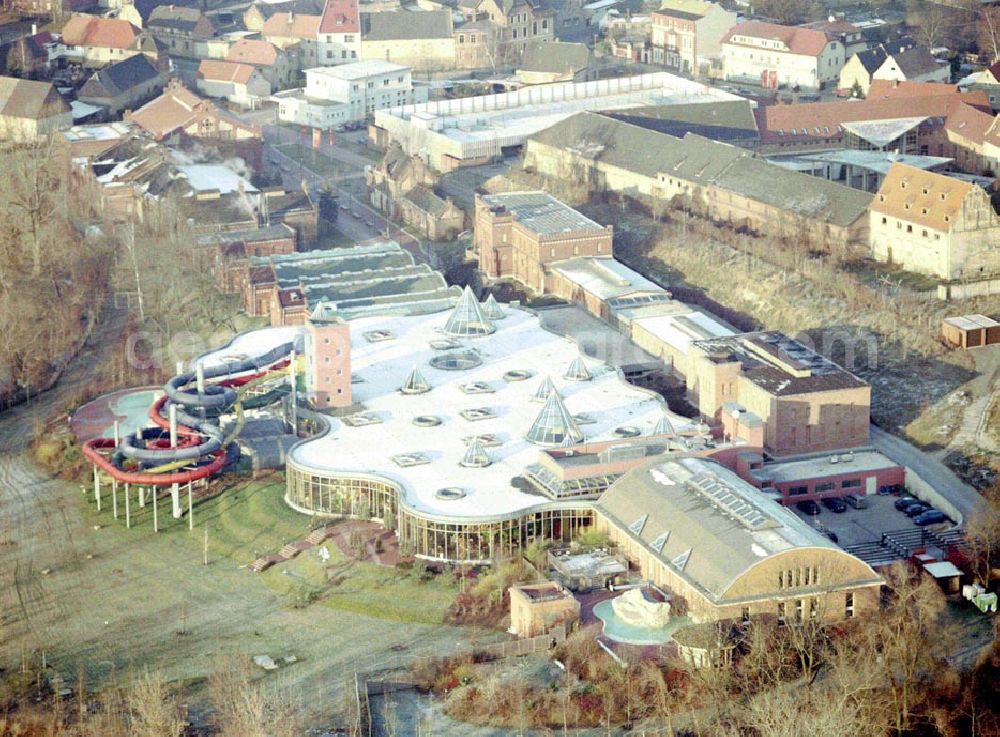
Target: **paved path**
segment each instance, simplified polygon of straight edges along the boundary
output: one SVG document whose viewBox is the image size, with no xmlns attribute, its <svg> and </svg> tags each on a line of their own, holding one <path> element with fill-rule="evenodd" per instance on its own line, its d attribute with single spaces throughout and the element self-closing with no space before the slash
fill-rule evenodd
<svg viewBox="0 0 1000 737">
<path fill-rule="evenodd" d="M 979 493 L 972 487 L 964 483 L 949 469 L 941 462 L 903 440 L 873 425 L 871 429 L 871 439 L 875 448 L 894 461 L 912 470 L 951 501 L 966 520 L 985 503 Z"/>
</svg>

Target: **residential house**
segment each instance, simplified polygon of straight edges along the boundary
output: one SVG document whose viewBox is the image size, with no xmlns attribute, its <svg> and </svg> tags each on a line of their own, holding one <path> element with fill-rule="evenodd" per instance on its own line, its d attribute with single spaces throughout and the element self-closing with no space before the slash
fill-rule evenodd
<svg viewBox="0 0 1000 737">
<path fill-rule="evenodd" d="M 960 170 L 972 174 L 985 174 L 995 177 L 1000 168 L 1000 160 L 997 156 L 995 147 L 990 147 L 988 142 L 995 138 L 997 128 L 1000 127 L 1000 117 L 964 103 L 959 103 L 950 112 L 945 123 L 945 130 L 947 138 L 946 155 L 953 159 Z"/>
<path fill-rule="evenodd" d="M 298 71 L 296 54 L 280 48 L 265 40 L 244 38 L 233 43 L 226 56 L 226 61 L 254 66 L 271 85 L 272 91 L 283 89 L 291 84 L 295 78 Z"/>
<path fill-rule="evenodd" d="M 595 113 L 578 113 L 529 138 L 525 147 L 524 168 L 554 179 L 574 179 L 596 192 L 615 191 L 640 200 L 652 208 L 672 205 L 758 232 L 778 236 L 848 244 L 867 243 L 867 209 L 872 195 L 753 158 L 751 152 L 688 132 L 681 138 Z"/>
<path fill-rule="evenodd" d="M 926 49 L 917 47 L 905 50 L 901 52 L 889 55 L 872 75 L 873 80 L 924 82 L 948 82 L 951 75 L 950 65 L 945 61 L 940 61 Z"/>
<path fill-rule="evenodd" d="M 208 57 L 206 43 L 216 35 L 214 18 L 197 8 L 172 5 L 160 5 L 155 8 L 150 15 L 146 25 L 153 37 L 164 44 L 172 55 L 193 58 Z"/>
<path fill-rule="evenodd" d="M 735 26 L 723 36 L 721 47 L 723 76 L 725 80 L 748 81 L 773 89 L 783 86 L 817 89 L 835 85 L 846 60 L 844 45 L 824 32 L 806 28 L 785 26 L 757 21 L 746 21 Z"/>
<path fill-rule="evenodd" d="M 138 54 L 95 71 L 77 94 L 77 99 L 81 102 L 103 108 L 105 117 L 109 119 L 119 117 L 122 112 L 142 104 L 158 94 L 163 88 L 165 77 L 144 55 Z"/>
<path fill-rule="evenodd" d="M 375 59 L 331 67 L 319 67 L 306 70 L 306 88 L 279 93 L 273 97 L 279 104 L 278 119 L 317 129 L 327 130 L 343 123 L 363 121 L 378 109 L 426 101 L 428 94 L 427 86 L 413 87 L 410 68 L 390 62 Z"/>
<path fill-rule="evenodd" d="M 544 84 L 556 82 L 584 82 L 596 78 L 596 71 L 591 69 L 591 53 L 587 46 L 581 43 L 547 42 L 533 41 L 526 46 L 517 68 L 517 78 L 523 84 Z"/>
<path fill-rule="evenodd" d="M 504 64 L 512 63 L 524 50 L 527 43 L 534 40 L 547 41 L 555 40 L 555 14 L 553 10 L 538 0 L 472 0 L 463 5 L 461 10 L 467 22 L 483 20 L 490 20 L 499 27 L 498 44 L 504 48 Z"/>
<path fill-rule="evenodd" d="M 73 123 L 69 105 L 58 93 L 51 83 L 6 77 L 0 77 L 0 141 L 31 141 L 47 136 L 60 129 L 68 127 Z"/>
<path fill-rule="evenodd" d="M 214 102 L 200 97 L 188 89 L 178 79 L 171 79 L 160 96 L 133 112 L 126 112 L 124 120 L 146 130 L 154 141 L 185 147 L 195 142 L 201 147 L 210 146 L 218 150 L 220 160 L 235 156 L 244 159 L 255 171 L 261 168 L 262 133 L 259 126 L 246 123 L 218 107 Z"/>
<path fill-rule="evenodd" d="M 62 28 L 61 35 L 62 44 L 66 47 L 64 55 L 68 60 L 90 67 L 100 67 L 138 53 L 136 43 L 141 33 L 140 29 L 124 20 L 84 15 L 77 15 L 71 17 Z"/>
<path fill-rule="evenodd" d="M 987 94 L 990 105 L 994 112 L 1000 112 L 1000 61 L 991 66 L 970 75 L 959 83 L 966 90 L 981 90 Z"/>
<path fill-rule="evenodd" d="M 50 48 L 54 43 L 54 37 L 48 32 L 29 34 L 0 45 L 0 74 L 32 79 L 36 79 L 43 75 L 50 68 Z"/>
<path fill-rule="evenodd" d="M 310 68 L 318 65 L 317 42 L 321 20 L 321 15 L 290 11 L 275 13 L 264 22 L 261 33 L 263 38 L 279 48 L 288 51 L 293 51 L 298 55 L 298 68 Z"/>
<path fill-rule="evenodd" d="M 284 2 L 264 2 L 259 0 L 250 5 L 243 13 L 243 25 L 249 31 L 257 33 L 263 33 L 266 22 L 274 16 L 280 13 L 293 18 L 297 15 L 311 15 L 319 18 L 322 14 L 324 3 L 320 0 L 288 0 Z M 308 37 L 315 38 L 315 31 Z"/>
<path fill-rule="evenodd" d="M 939 174 L 896 163 L 892 166 L 871 205 L 870 224 L 870 244 L 873 258 L 946 280 L 972 280 L 1000 275 L 1000 219 L 989 193 L 977 185 Z"/>
<path fill-rule="evenodd" d="M 453 35 L 453 45 L 455 57 L 454 67 L 458 69 L 491 69 L 495 74 L 497 67 L 505 65 L 505 59 L 501 57 L 501 52 L 506 53 L 499 41 L 501 34 L 500 27 L 492 21 L 484 19 L 466 22 L 454 28 Z M 445 24 L 450 23 L 450 18 Z"/>
<path fill-rule="evenodd" d="M 456 40 L 454 36 L 451 10 L 436 11 L 399 11 L 364 15 L 361 55 L 364 60 L 379 59 L 405 65 L 419 71 L 440 70 L 453 68 L 456 60 Z"/>
<path fill-rule="evenodd" d="M 869 49 L 850 54 L 839 76 L 837 90 L 839 95 L 863 97 L 867 96 L 873 74 L 879 69 L 890 55 L 901 53 L 916 46 L 915 41 L 907 36 L 893 41 L 887 41 L 876 45 Z"/>
<path fill-rule="evenodd" d="M 326 0 L 316 38 L 317 66 L 330 66 L 358 61 L 361 57 L 362 46 L 360 18 L 357 0 Z"/>
<path fill-rule="evenodd" d="M 738 23 L 736 12 L 725 9 L 717 3 L 700 0 L 668 0 L 651 15 L 651 62 L 697 76 L 701 75 L 712 61 L 719 58 L 721 51 L 721 40 L 727 31 Z"/>
<path fill-rule="evenodd" d="M 393 143 L 379 163 L 366 169 L 366 178 L 371 204 L 391 219 L 401 221 L 419 230 L 422 235 L 432 240 L 443 240 L 463 231 L 465 213 L 450 200 L 439 197 L 433 190 L 436 178 L 425 162 L 416 156 L 407 156 L 398 144 Z"/>
<path fill-rule="evenodd" d="M 252 106 L 271 95 L 271 85 L 258 68 L 248 64 L 214 60 L 202 60 L 198 68 L 197 87 L 201 92 L 210 97 L 223 98 L 244 106 Z"/>
<path fill-rule="evenodd" d="M 823 32 L 829 36 L 837 39 L 845 48 L 845 56 L 849 58 L 868 49 L 869 44 L 862 29 L 847 20 L 831 17 L 826 20 L 804 23 L 802 27 Z"/>
</svg>

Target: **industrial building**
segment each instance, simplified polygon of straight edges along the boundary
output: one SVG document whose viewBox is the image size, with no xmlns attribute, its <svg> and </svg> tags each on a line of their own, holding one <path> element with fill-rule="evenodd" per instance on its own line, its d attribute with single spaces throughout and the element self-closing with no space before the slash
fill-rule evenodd
<svg viewBox="0 0 1000 737">
<path fill-rule="evenodd" d="M 776 504 L 734 473 L 708 458 L 670 458 L 632 470 L 614 483 L 596 504 L 596 528 L 607 533 L 644 577 L 671 595 L 671 613 L 686 616 L 696 623 L 720 620 L 746 621 L 755 616 L 769 615 L 788 622 L 800 622 L 813 617 L 832 622 L 877 609 L 882 580 L 870 566 L 836 546 L 788 509 Z"/>
<path fill-rule="evenodd" d="M 649 106 L 739 99 L 728 93 L 663 72 L 578 83 L 568 82 L 529 86 L 512 92 L 399 106 L 376 112 L 372 135 L 375 144 L 384 148 L 397 141 L 407 154 L 419 154 L 437 171 L 446 172 L 458 167 L 483 163 L 524 144 L 527 138 L 580 111 L 634 109 Z"/>
</svg>

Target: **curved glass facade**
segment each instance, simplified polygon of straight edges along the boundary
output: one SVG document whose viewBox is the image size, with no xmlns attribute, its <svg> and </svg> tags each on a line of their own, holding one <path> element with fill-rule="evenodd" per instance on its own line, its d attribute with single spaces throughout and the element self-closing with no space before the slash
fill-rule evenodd
<svg viewBox="0 0 1000 737">
<path fill-rule="evenodd" d="M 594 523 L 594 513 L 588 501 L 565 508 L 531 508 L 508 518 L 473 520 L 464 519 L 446 520 L 424 515 L 399 504 L 400 489 L 393 482 L 378 477 L 315 471 L 289 462 L 286 469 L 287 502 L 304 513 L 335 517 L 344 516 L 394 520 L 401 548 L 423 558 L 460 562 L 483 562 L 515 556 L 534 541 L 545 539 L 568 542 Z"/>
</svg>

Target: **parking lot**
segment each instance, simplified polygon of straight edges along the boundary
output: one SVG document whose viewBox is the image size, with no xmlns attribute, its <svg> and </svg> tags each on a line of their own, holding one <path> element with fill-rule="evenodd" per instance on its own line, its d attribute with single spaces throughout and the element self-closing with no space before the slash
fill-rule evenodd
<svg viewBox="0 0 1000 737">
<path fill-rule="evenodd" d="M 946 531 L 954 525 L 950 522 L 921 528 L 902 512 L 895 509 L 894 504 L 899 497 L 894 495 L 871 495 L 867 497 L 869 505 L 867 509 L 857 509 L 850 506 L 843 513 L 836 513 L 820 504 L 821 514 L 813 516 L 807 515 L 792 505 L 790 509 L 812 526 L 832 531 L 837 537 L 837 544 L 843 548 L 858 548 L 850 551 L 871 563 L 882 562 L 885 557 L 902 557 L 909 547 L 941 544 L 931 533 Z M 892 540 L 886 543 L 885 536 L 889 532 Z M 951 536 L 945 533 L 945 539 Z"/>
</svg>

